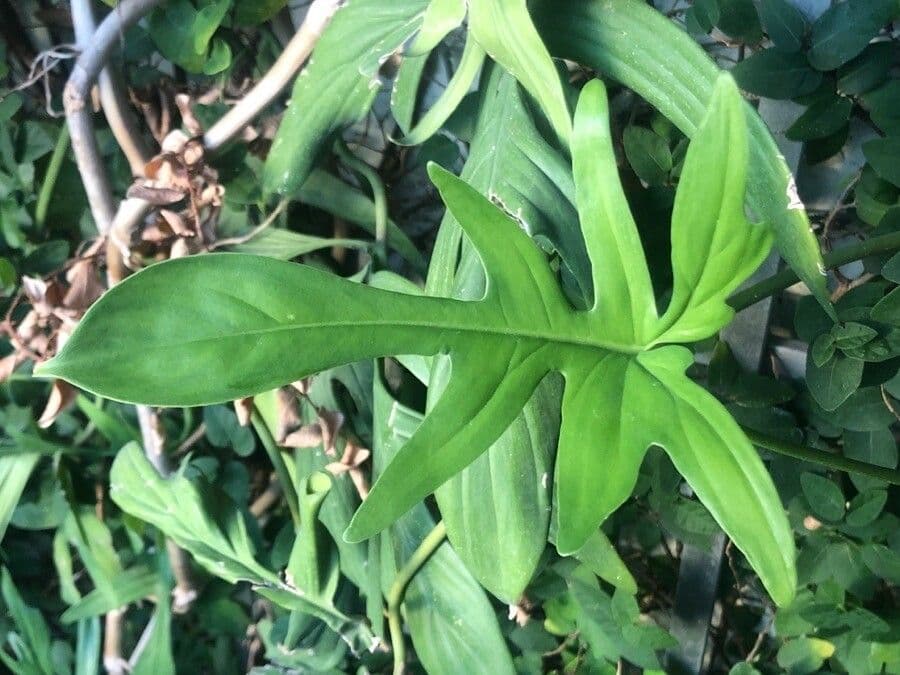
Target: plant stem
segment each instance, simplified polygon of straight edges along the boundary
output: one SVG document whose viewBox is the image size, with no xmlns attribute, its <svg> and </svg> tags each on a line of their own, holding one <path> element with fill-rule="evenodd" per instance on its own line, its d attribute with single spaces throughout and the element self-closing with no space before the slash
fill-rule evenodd
<svg viewBox="0 0 900 675">
<path fill-rule="evenodd" d="M 826 268 L 830 269 L 877 254 L 895 251 L 900 249 L 900 231 L 889 234 L 873 237 L 854 245 L 841 248 L 824 256 L 823 260 Z M 767 297 L 782 291 L 799 281 L 798 277 L 791 269 L 786 269 L 744 290 L 734 294 L 729 298 L 728 303 L 735 311 L 740 311 Z"/>
<path fill-rule="evenodd" d="M 69 131 L 67 125 L 62 125 L 55 147 L 42 182 L 35 209 L 35 223 L 39 229 L 43 229 L 49 205 L 62 164 L 69 146 Z"/>
<path fill-rule="evenodd" d="M 342 161 L 351 169 L 357 172 L 368 182 L 373 195 L 375 214 L 375 246 L 374 250 L 376 259 L 383 264 L 386 260 L 386 247 L 388 212 L 387 198 L 383 181 L 375 169 L 352 153 L 343 140 L 338 140 L 335 145 L 335 150 Z"/>
<path fill-rule="evenodd" d="M 900 486 L 900 471 L 875 465 L 815 449 L 806 446 L 783 441 L 760 434 L 744 427 L 744 432 L 753 444 L 777 453 L 797 459 L 819 464 L 833 469 L 865 475 Z"/>
<path fill-rule="evenodd" d="M 405 645 L 403 639 L 400 613 L 400 609 L 407 587 L 417 573 L 444 541 L 446 537 L 446 526 L 440 520 L 423 540 L 404 565 L 397 573 L 392 584 L 387 597 L 388 603 L 388 621 L 394 659 L 393 675 L 403 675 L 405 666 Z"/>
<path fill-rule="evenodd" d="M 239 133 L 252 119 L 258 113 L 270 103 L 289 82 L 307 59 L 333 16 L 341 4 L 341 0 L 314 0 L 307 12 L 306 17 L 294 36 L 273 65 L 249 92 L 227 113 L 205 132 L 203 139 L 204 148 L 209 152 L 214 152 Z"/>
<path fill-rule="evenodd" d="M 290 474 L 282 456 L 281 451 L 257 408 L 254 406 L 251 416 L 251 422 L 265 449 L 271 461 L 286 499 L 294 524 L 295 530 L 299 532 L 301 525 L 298 496 Z"/>
</svg>

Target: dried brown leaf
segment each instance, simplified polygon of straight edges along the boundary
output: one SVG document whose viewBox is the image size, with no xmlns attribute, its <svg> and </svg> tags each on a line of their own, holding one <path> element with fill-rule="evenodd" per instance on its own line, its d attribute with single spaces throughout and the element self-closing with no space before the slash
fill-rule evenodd
<svg viewBox="0 0 900 675">
<path fill-rule="evenodd" d="M 49 399 L 37 423 L 40 428 L 47 428 L 53 424 L 59 415 L 69 406 L 74 402 L 78 394 L 78 390 L 62 380 L 56 379 L 53 383 Z"/>
</svg>

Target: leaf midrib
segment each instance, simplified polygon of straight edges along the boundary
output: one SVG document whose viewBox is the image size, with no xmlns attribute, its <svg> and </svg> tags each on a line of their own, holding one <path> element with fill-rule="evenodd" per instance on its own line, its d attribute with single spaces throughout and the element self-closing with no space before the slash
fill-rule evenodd
<svg viewBox="0 0 900 675">
<path fill-rule="evenodd" d="M 523 329 L 464 325 L 451 322 L 436 322 L 392 319 L 388 320 L 363 320 L 342 321 L 344 320 L 296 324 L 289 324 L 192 339 L 161 345 L 154 345 L 161 350 L 211 341 L 264 335 L 288 331 L 303 331 L 334 328 L 413 328 L 432 331 L 449 331 L 479 335 L 491 335 L 495 337 L 510 339 L 522 338 L 571 346 L 592 348 L 629 355 L 635 355 L 644 351 L 647 347 L 636 345 L 626 345 L 579 336 L 562 336 L 558 334 Z M 432 352 L 428 350 L 422 354 Z"/>
</svg>

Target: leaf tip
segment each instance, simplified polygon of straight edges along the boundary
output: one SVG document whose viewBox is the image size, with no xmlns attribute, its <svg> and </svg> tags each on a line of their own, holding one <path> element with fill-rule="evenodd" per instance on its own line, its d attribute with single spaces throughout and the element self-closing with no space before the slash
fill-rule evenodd
<svg viewBox="0 0 900 675">
<path fill-rule="evenodd" d="M 58 358 L 54 358 L 37 364 L 33 370 L 33 374 L 35 377 L 48 378 L 58 377 L 61 372 L 59 365 Z"/>
<path fill-rule="evenodd" d="M 361 543 L 378 533 L 379 529 L 372 527 L 371 519 L 368 515 L 369 508 L 367 510 L 365 500 L 362 505 L 357 510 L 343 534 L 343 539 L 346 543 L 351 544 Z"/>
</svg>

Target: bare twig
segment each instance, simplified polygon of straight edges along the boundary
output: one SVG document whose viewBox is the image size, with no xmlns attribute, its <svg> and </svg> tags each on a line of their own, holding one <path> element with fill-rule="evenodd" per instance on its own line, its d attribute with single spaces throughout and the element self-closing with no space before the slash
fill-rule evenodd
<svg viewBox="0 0 900 675">
<path fill-rule="evenodd" d="M 893 405 L 890 398 L 887 393 L 886 387 L 881 384 L 880 389 L 882 399 L 885 405 L 898 421 L 900 421 L 900 415 L 897 410 Z"/>
<path fill-rule="evenodd" d="M 135 118 L 130 109 L 129 104 L 123 94 L 123 85 L 120 80 L 119 73 L 109 66 L 100 73 L 98 81 L 101 105 L 108 124 L 116 140 L 127 160 L 133 176 L 142 176 L 144 172 L 144 167 L 151 157 L 151 153 L 141 135 Z"/>
<path fill-rule="evenodd" d="M 151 156 L 143 141 L 135 119 L 129 109 L 129 105 L 122 93 L 122 82 L 112 67 L 106 65 L 99 74 L 98 81 L 101 105 L 109 126 L 117 142 L 124 154 L 134 175 L 142 175 L 144 166 Z M 77 38 L 79 45 L 86 47 L 92 42 L 96 28 L 90 0 L 72 0 L 70 4 Z"/>
<path fill-rule="evenodd" d="M 826 244 L 828 243 L 827 239 L 829 235 L 830 229 L 837 215 L 850 206 L 845 203 L 848 196 L 858 182 L 861 177 L 861 173 L 857 173 L 851 179 L 841 192 L 834 206 L 828 214 L 823 225 L 822 236 Z"/>
<path fill-rule="evenodd" d="M 282 199 L 275 208 L 260 224 L 255 227 L 248 233 L 241 236 L 222 239 L 215 242 L 207 248 L 211 251 L 226 246 L 243 244 L 257 236 L 271 225 L 285 209 L 289 204 L 289 199 Z"/>
<path fill-rule="evenodd" d="M 176 449 L 173 454 L 175 456 L 179 456 L 185 453 L 193 447 L 198 442 L 206 435 L 207 428 L 205 423 L 201 423 Z"/>
<path fill-rule="evenodd" d="M 260 520 L 267 510 L 273 506 L 283 494 L 280 484 L 277 479 L 277 476 L 273 476 L 265 490 L 253 501 L 249 507 L 249 511 L 252 516 L 258 520 Z"/>
<path fill-rule="evenodd" d="M 32 62 L 30 69 L 24 80 L 11 90 L 11 92 L 24 90 L 40 82 L 43 84 L 45 103 L 45 109 L 50 117 L 57 118 L 64 114 L 57 111 L 52 106 L 52 94 L 50 86 L 50 73 L 61 63 L 66 60 L 76 58 L 78 50 L 73 44 L 60 44 L 39 53 Z"/>
<path fill-rule="evenodd" d="M 122 626 L 124 615 L 124 609 L 115 609 L 106 613 L 104 621 L 103 664 L 108 675 L 124 675 L 129 670 L 128 663 L 122 655 Z"/>
<path fill-rule="evenodd" d="M 210 152 L 214 152 L 239 133 L 251 120 L 257 114 L 271 102 L 290 81 L 309 56 L 335 12 L 343 4 L 344 0 L 314 0 L 310 6 L 305 19 L 294 36 L 271 68 L 247 94 L 225 115 L 206 132 L 203 138 L 205 149 Z"/>
</svg>

